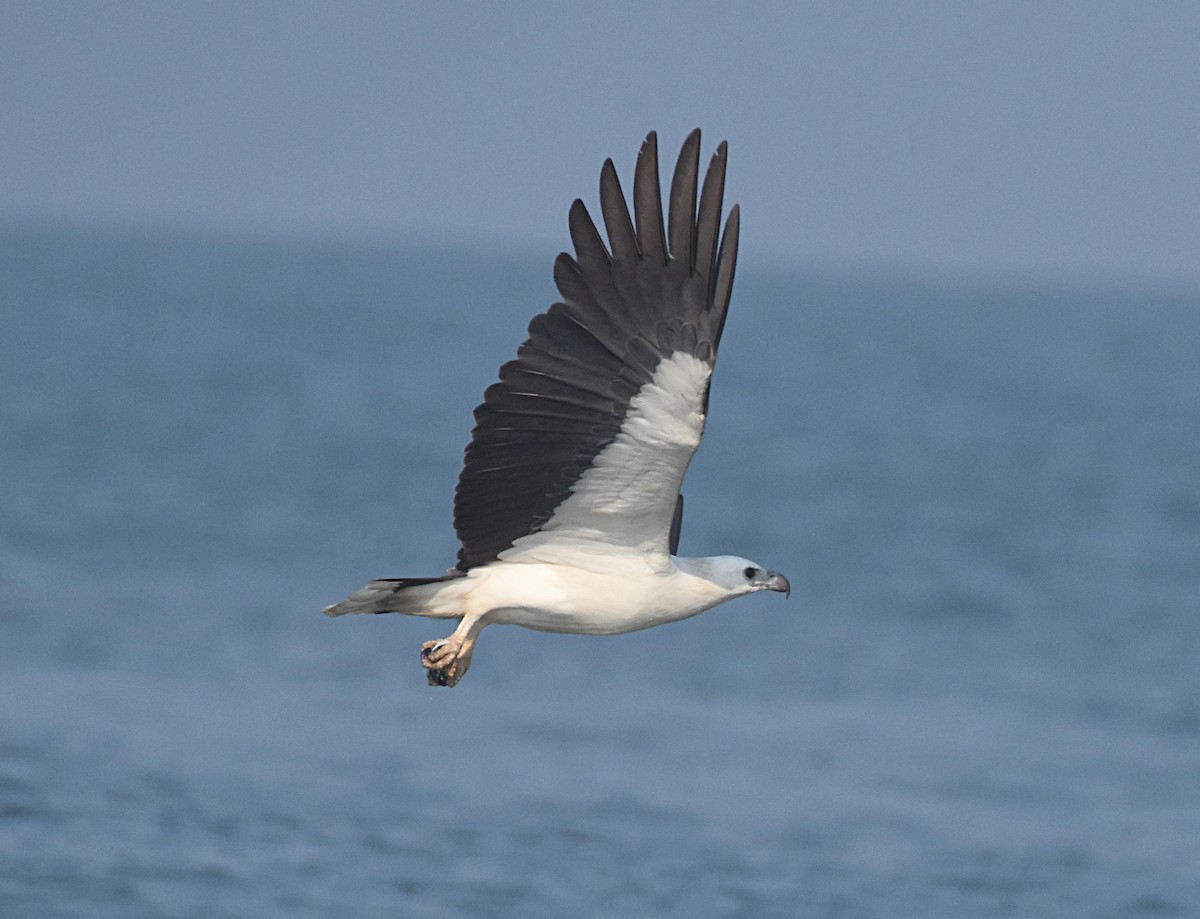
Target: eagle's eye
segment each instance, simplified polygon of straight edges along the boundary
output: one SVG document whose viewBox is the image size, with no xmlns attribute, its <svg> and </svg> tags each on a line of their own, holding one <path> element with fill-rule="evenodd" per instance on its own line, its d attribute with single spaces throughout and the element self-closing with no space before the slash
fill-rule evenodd
<svg viewBox="0 0 1200 919">
<path fill-rule="evenodd" d="M 744 569 L 743 574 L 746 579 L 749 580 L 753 579 L 756 573 L 756 569 L 752 567 L 748 567 Z"/>
</svg>

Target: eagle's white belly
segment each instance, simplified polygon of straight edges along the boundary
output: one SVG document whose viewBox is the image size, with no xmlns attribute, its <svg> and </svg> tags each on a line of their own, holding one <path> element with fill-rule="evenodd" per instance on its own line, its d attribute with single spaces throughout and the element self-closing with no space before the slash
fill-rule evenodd
<svg viewBox="0 0 1200 919">
<path fill-rule="evenodd" d="M 489 623 L 514 624 L 541 631 L 593 634 L 616 634 L 638 630 L 696 615 L 723 600 L 726 594 L 711 582 L 681 570 L 670 557 L 661 557 L 653 567 L 645 557 L 630 553 L 622 558 L 606 557 L 603 571 L 568 563 L 532 562 L 503 562 L 472 570 L 467 578 L 450 583 L 438 599 L 453 602 L 459 615 L 478 616 Z"/>
</svg>

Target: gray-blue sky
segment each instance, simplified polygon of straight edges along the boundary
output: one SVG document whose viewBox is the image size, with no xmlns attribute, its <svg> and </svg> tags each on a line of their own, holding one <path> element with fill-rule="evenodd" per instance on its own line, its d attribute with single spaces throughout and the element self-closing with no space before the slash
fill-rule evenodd
<svg viewBox="0 0 1200 919">
<path fill-rule="evenodd" d="M 599 164 L 609 154 L 627 175 L 644 131 L 657 128 L 668 157 L 691 126 L 703 127 L 708 150 L 722 137 L 731 141 L 731 196 L 742 203 L 745 254 L 789 263 L 1020 274 L 1127 275 L 1200 281 L 1200 5 L 1189 3 L 829 3 L 811 4 L 655 3 L 6 3 L 0 3 L 0 216 L 203 225 L 328 235 L 422 235 L 556 252 L 566 244 L 565 208 L 577 194 L 593 203 Z"/>
</svg>

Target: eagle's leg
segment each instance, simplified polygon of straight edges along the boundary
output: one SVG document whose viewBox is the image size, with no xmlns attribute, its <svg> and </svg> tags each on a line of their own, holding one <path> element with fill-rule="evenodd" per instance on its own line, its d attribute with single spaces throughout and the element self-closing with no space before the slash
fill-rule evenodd
<svg viewBox="0 0 1200 919">
<path fill-rule="evenodd" d="M 422 664 L 428 670 L 427 679 L 430 686 L 454 686 L 465 674 L 469 668 L 474 645 L 479 633 L 486 624 L 479 618 L 464 618 L 453 634 L 444 639 L 425 642 L 422 647 L 421 656 Z"/>
</svg>

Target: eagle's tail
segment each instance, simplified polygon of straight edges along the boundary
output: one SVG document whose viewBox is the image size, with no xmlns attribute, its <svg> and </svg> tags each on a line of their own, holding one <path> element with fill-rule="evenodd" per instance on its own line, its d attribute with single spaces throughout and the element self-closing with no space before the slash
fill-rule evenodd
<svg viewBox="0 0 1200 919">
<path fill-rule="evenodd" d="M 417 614 L 425 612 L 426 605 L 440 589 L 440 585 L 447 581 L 463 576 L 463 572 L 454 572 L 440 577 L 422 578 L 379 579 L 368 582 L 366 586 L 354 592 L 341 602 L 325 607 L 323 611 L 327 616 L 338 616 L 354 613 L 384 613 L 391 612 Z"/>
</svg>

